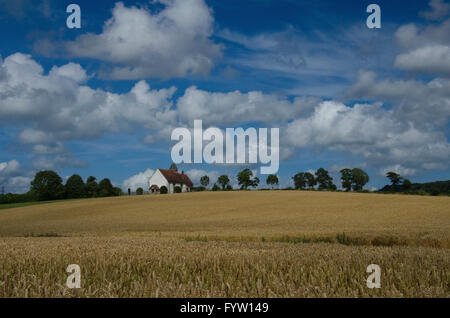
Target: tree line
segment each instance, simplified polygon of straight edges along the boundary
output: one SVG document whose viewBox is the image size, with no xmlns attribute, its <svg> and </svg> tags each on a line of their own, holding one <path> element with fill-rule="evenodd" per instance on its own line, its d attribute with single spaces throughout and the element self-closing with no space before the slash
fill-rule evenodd
<svg viewBox="0 0 450 318">
<path fill-rule="evenodd" d="M 387 185 L 377 192 L 399 192 L 411 194 L 429 194 L 433 195 L 446 194 L 450 194 L 450 181 L 441 181 L 423 184 L 413 183 L 408 179 L 395 172 L 390 171 L 386 173 L 386 177 L 391 183 L 391 185 Z M 299 172 L 292 177 L 295 189 L 300 190 L 320 190 L 337 191 L 338 187 L 333 183 L 333 179 L 330 175 L 328 171 L 323 168 L 319 168 L 316 172 Z M 352 191 L 367 191 L 363 189 L 371 179 L 365 171 L 360 168 L 344 168 L 339 171 L 342 190 L 347 192 Z M 244 169 L 238 173 L 237 178 L 241 190 L 245 190 L 258 187 L 260 180 L 258 177 L 253 177 L 253 172 L 249 169 Z M 228 175 L 225 174 L 218 177 L 217 181 L 213 185 L 211 191 L 225 191 L 233 190 Z M 209 175 L 205 175 L 200 178 L 201 187 L 197 187 L 193 190 L 202 191 L 206 189 L 210 183 Z M 267 177 L 266 182 L 272 189 L 279 184 L 278 176 L 272 174 Z M 294 189 L 288 186 L 287 190 Z"/>
<path fill-rule="evenodd" d="M 37 172 L 31 183 L 30 190 L 24 194 L 13 194 L 9 193 L 4 195 L 0 195 L 0 203 L 18 203 L 34 201 L 44 201 L 85 198 L 100 197 L 118 196 L 122 194 L 122 190 L 118 187 L 114 187 L 109 179 L 105 178 L 98 182 L 96 177 L 92 176 L 88 177 L 85 183 L 79 175 L 75 174 L 68 178 L 65 184 L 63 184 L 63 179 L 55 172 L 51 170 Z"/>
<path fill-rule="evenodd" d="M 246 168 L 238 173 L 237 177 L 239 186 L 241 190 L 247 190 L 252 187 L 255 188 L 259 186 L 260 180 L 257 176 L 253 177 L 253 173 L 250 169 Z M 228 175 L 224 174 L 219 176 L 217 180 L 213 185 L 211 189 L 213 191 L 230 191 L 234 189 L 230 183 L 231 181 L 228 176 Z M 196 187 L 195 190 L 202 191 L 206 189 L 210 183 L 210 179 L 208 175 L 205 175 L 200 178 L 201 187 Z M 266 183 L 270 185 L 277 185 L 279 181 L 277 175 L 269 175 L 267 179 L 266 178 Z"/>
<path fill-rule="evenodd" d="M 30 191 L 23 194 L 0 194 L 0 204 L 9 203 L 19 203 L 35 201 L 43 201 L 84 198 L 118 196 L 123 194 L 119 187 L 114 187 L 109 179 L 105 178 L 98 182 L 95 176 L 89 176 L 85 183 L 79 175 L 75 174 L 68 178 L 64 185 L 62 179 L 56 172 L 49 170 L 37 172 L 31 183 Z M 450 195 L 450 181 L 440 181 L 421 184 L 412 182 L 397 173 L 390 171 L 386 175 L 392 184 L 383 187 L 378 192 L 418 194 L 429 194 L 434 195 L 445 194 Z M 314 172 L 300 172 L 292 177 L 294 188 L 300 190 L 311 189 L 337 191 L 337 186 L 333 183 L 333 179 L 323 167 Z M 360 168 L 346 169 L 340 170 L 342 189 L 346 191 L 362 191 L 370 179 L 368 174 Z M 241 190 L 246 190 L 259 187 L 260 179 L 253 176 L 253 172 L 247 168 L 237 174 L 238 185 Z M 230 178 L 224 173 L 216 181 L 210 190 L 215 191 L 233 191 Z M 210 183 L 209 175 L 205 175 L 200 178 L 201 187 L 195 187 L 193 191 L 204 191 Z M 279 185 L 279 179 L 277 175 L 271 174 L 266 179 L 266 184 L 272 188 Z M 137 188 L 136 195 L 144 194 L 143 188 Z M 163 187 L 160 193 L 167 193 L 167 188 Z M 176 187 L 175 192 L 181 192 L 181 188 Z M 130 188 L 128 191 L 131 195 Z M 285 188 L 288 190 L 293 188 Z"/>
</svg>

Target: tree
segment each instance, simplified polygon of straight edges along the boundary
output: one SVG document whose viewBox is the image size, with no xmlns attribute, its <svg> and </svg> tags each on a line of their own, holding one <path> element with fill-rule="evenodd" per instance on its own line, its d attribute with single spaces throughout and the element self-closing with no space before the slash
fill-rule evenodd
<svg viewBox="0 0 450 318">
<path fill-rule="evenodd" d="M 273 190 L 274 185 L 278 185 L 279 184 L 279 180 L 277 176 L 273 174 L 272 174 L 267 177 L 266 184 L 271 186 Z"/>
<path fill-rule="evenodd" d="M 226 191 L 232 191 L 233 189 L 233 188 L 229 183 L 226 187 Z"/>
<path fill-rule="evenodd" d="M 317 183 L 317 181 L 313 174 L 309 173 L 311 172 L 306 172 L 304 175 L 305 180 L 306 178 L 306 183 L 310 189 L 314 188 Z"/>
<path fill-rule="evenodd" d="M 390 179 L 391 182 L 394 189 L 395 189 L 395 187 L 399 185 L 402 179 L 402 177 L 398 174 L 394 172 L 390 171 L 392 172 L 388 172 L 386 175 L 387 178 Z"/>
<path fill-rule="evenodd" d="M 408 191 L 412 188 L 412 184 L 410 180 L 408 179 L 403 179 L 403 181 L 402 186 L 403 190 Z"/>
<path fill-rule="evenodd" d="M 121 188 L 119 187 L 114 187 L 113 190 L 114 196 L 119 196 L 123 195 L 123 192 Z"/>
<path fill-rule="evenodd" d="M 259 183 L 260 183 L 260 179 L 257 177 L 256 176 L 253 180 L 252 184 L 250 185 L 255 188 L 258 187 Z"/>
<path fill-rule="evenodd" d="M 222 175 L 218 178 L 217 183 L 218 183 L 222 186 L 222 190 L 225 190 L 226 186 L 228 185 L 230 181 L 227 175 Z"/>
<path fill-rule="evenodd" d="M 181 193 L 182 192 L 182 188 L 179 186 L 175 186 L 174 189 L 174 193 Z"/>
<path fill-rule="evenodd" d="M 31 190 L 38 201 L 53 200 L 59 199 L 63 199 L 65 195 L 65 190 L 62 181 L 61 177 L 55 172 L 50 170 L 45 170 L 37 173 L 34 178 L 31 182 Z"/>
<path fill-rule="evenodd" d="M 136 189 L 136 195 L 143 195 L 144 192 L 142 187 L 140 187 Z"/>
<path fill-rule="evenodd" d="M 131 195 L 131 190 L 132 189 L 128 188 L 128 195 Z"/>
<path fill-rule="evenodd" d="M 320 168 L 315 172 L 316 176 L 317 182 L 319 186 L 319 190 L 330 190 L 334 188 L 333 185 L 332 178 L 329 176 L 328 171 L 322 168 Z"/>
<path fill-rule="evenodd" d="M 206 174 L 204 177 L 203 175 L 200 179 L 200 182 L 202 186 L 206 188 L 209 184 L 210 180 L 208 176 Z"/>
<path fill-rule="evenodd" d="M 257 187 L 259 183 L 260 182 L 258 177 L 253 178 L 252 180 L 253 173 L 250 169 L 246 168 L 238 173 L 238 183 L 241 187 L 241 189 L 246 190 L 250 187 Z"/>
<path fill-rule="evenodd" d="M 168 190 L 166 186 L 161 186 L 160 189 L 160 194 L 167 194 L 168 192 Z"/>
<path fill-rule="evenodd" d="M 91 176 L 87 178 L 86 185 L 85 190 L 86 188 L 86 196 L 89 197 L 94 197 L 98 195 L 98 185 L 94 176 Z"/>
<path fill-rule="evenodd" d="M 215 183 L 212 188 L 212 191 L 220 191 L 220 187 Z"/>
<path fill-rule="evenodd" d="M 346 190 L 347 192 L 351 191 L 352 187 L 352 170 L 347 168 L 340 170 L 341 175 L 342 187 L 342 188 Z"/>
<path fill-rule="evenodd" d="M 104 197 L 111 196 L 115 195 L 113 187 L 110 180 L 108 178 L 102 179 L 98 185 L 98 194 L 100 197 Z"/>
<path fill-rule="evenodd" d="M 351 170 L 352 182 L 352 187 L 354 191 L 358 191 L 362 190 L 364 186 L 368 183 L 370 179 L 367 173 L 361 169 L 357 168 L 355 168 Z"/>
<path fill-rule="evenodd" d="M 298 173 L 292 178 L 294 182 L 295 189 L 303 189 L 306 187 L 307 181 L 305 177 L 305 173 L 301 172 L 299 173 Z"/>
<path fill-rule="evenodd" d="M 75 174 L 68 178 L 68 179 L 65 186 L 66 192 L 66 197 L 69 198 L 81 198 L 86 196 L 86 190 L 85 185 L 83 180 L 79 175 Z"/>
</svg>

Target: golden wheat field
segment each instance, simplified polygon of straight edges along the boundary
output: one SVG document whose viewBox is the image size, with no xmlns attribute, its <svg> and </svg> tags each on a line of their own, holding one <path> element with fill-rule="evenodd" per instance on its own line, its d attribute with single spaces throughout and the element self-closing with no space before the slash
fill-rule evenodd
<svg viewBox="0 0 450 318">
<path fill-rule="evenodd" d="M 237 191 L 233 192 L 213 192 L 150 196 L 138 196 L 79 200 L 0 210 L 0 297 L 321 297 L 450 297 L 450 197 L 439 197 L 300 191 Z M 81 289 L 68 289 L 66 267 L 70 264 L 80 264 L 82 278 Z M 366 285 L 368 264 L 378 264 L 382 271 L 380 289 L 369 289 Z"/>
</svg>

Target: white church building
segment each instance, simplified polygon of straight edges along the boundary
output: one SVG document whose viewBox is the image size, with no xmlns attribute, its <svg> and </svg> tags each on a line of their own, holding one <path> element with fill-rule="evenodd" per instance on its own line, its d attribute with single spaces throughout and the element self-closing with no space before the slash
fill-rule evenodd
<svg viewBox="0 0 450 318">
<path fill-rule="evenodd" d="M 192 190 L 193 184 L 189 177 L 182 171 L 180 174 L 175 164 L 172 164 L 170 169 L 157 169 L 154 173 L 149 180 L 149 194 L 155 194 L 160 193 L 161 186 L 165 186 L 168 190 L 168 193 L 173 193 L 176 186 L 180 187 L 182 192 L 189 192 Z"/>
</svg>

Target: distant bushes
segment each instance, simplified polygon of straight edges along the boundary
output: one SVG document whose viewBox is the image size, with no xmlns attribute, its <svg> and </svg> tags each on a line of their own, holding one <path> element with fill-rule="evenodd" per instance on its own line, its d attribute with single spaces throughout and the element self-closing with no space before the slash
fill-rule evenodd
<svg viewBox="0 0 450 318">
<path fill-rule="evenodd" d="M 385 186 L 379 191 L 385 193 L 399 193 L 419 195 L 430 195 L 434 196 L 443 195 L 450 195 L 450 180 L 446 181 L 440 181 L 425 183 L 417 183 L 407 184 L 406 189 L 404 184 L 393 184 Z"/>
<path fill-rule="evenodd" d="M 24 194 L 14 194 L 10 193 L 2 195 L 0 195 L 0 204 L 1 204 L 22 203 L 36 201 L 36 200 L 32 193 L 28 192 Z"/>
</svg>

